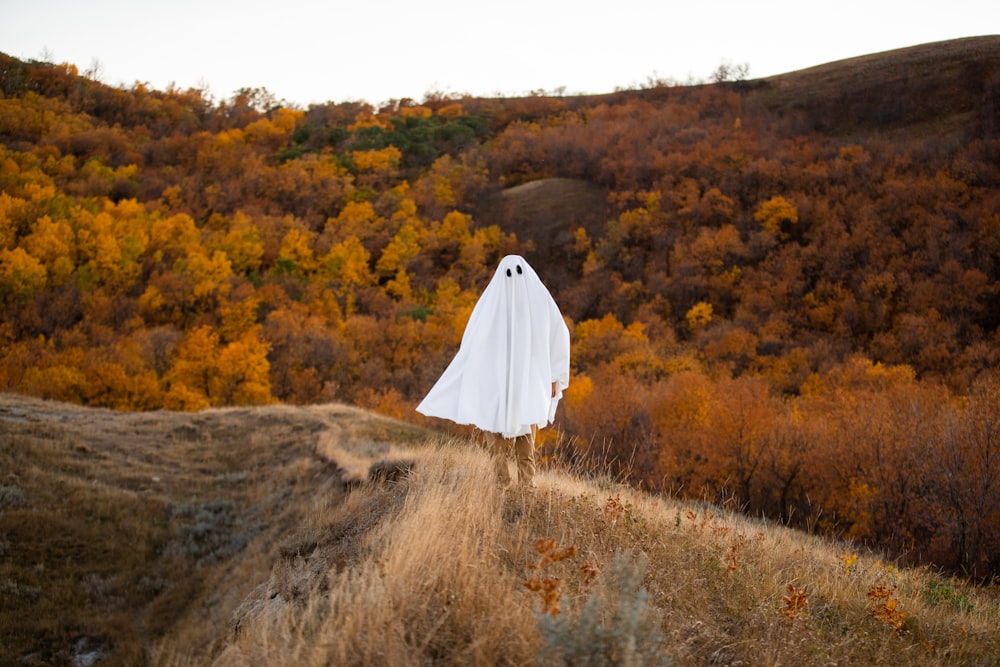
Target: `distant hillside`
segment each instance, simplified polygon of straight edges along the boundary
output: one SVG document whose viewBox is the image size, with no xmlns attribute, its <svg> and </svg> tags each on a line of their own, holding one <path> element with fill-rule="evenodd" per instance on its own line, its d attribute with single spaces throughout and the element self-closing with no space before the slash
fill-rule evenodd
<svg viewBox="0 0 1000 667">
<path fill-rule="evenodd" d="M 974 136 L 996 139 L 1000 123 L 1000 34 L 925 44 L 846 59 L 747 83 L 752 90 L 748 100 L 780 113 L 798 113 L 817 131 L 838 134 L 884 134 L 892 137 L 965 139 Z"/>
<path fill-rule="evenodd" d="M 550 178 L 531 181 L 514 186 L 490 195 L 477 205 L 476 219 L 480 226 L 496 225 L 502 230 L 532 244 L 531 249 L 525 252 L 527 259 L 535 265 L 548 284 L 565 285 L 572 276 L 574 263 L 572 255 L 574 229 L 583 229 L 592 237 L 600 237 L 611 213 L 607 190 L 578 179 Z"/>
<path fill-rule="evenodd" d="M 921 139 L 951 145 L 974 138 L 989 140 L 1000 136 L 1000 34 L 930 43 L 842 60 L 767 78 L 722 83 L 745 97 L 744 108 L 751 114 L 766 110 L 786 120 L 791 131 L 824 133 L 849 138 L 877 136 L 892 141 Z M 551 282 L 562 285 L 566 283 L 573 229 L 584 228 L 591 237 L 599 237 L 608 218 L 613 215 L 608 190 L 579 179 L 545 178 L 509 187 L 476 203 L 476 220 L 483 225 L 498 224 L 501 228 L 535 244 L 531 255 L 551 270 Z M 559 99 L 566 109 L 586 109 L 600 103 L 617 104 L 634 98 L 659 103 L 683 100 L 700 86 L 623 91 L 601 96 L 571 96 Z M 512 99 L 504 103 L 514 106 L 532 101 Z"/>
<path fill-rule="evenodd" d="M 1000 655 L 1000 602 L 992 589 L 977 589 L 922 569 L 899 569 L 846 543 L 833 542 L 698 503 L 686 503 L 641 493 L 603 478 L 584 478 L 559 469 L 545 469 L 533 493 L 499 492 L 487 456 L 469 441 L 441 439 L 359 410 L 334 405 L 213 410 L 194 414 L 127 414 L 0 394 L 0 657 L 0 663 L 26 665 L 292 665 L 311 664 L 422 665 L 571 664 L 585 656 L 602 664 L 835 664 L 989 665 Z M 369 470 L 389 474 L 386 481 L 368 481 Z"/>
</svg>

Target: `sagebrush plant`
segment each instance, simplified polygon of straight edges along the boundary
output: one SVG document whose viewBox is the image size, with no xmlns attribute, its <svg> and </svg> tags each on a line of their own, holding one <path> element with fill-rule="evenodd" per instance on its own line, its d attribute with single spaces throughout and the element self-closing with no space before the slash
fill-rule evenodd
<svg viewBox="0 0 1000 667">
<path fill-rule="evenodd" d="M 22 489 L 15 485 L 0 485 L 0 509 L 20 507 L 27 504 L 26 497 Z"/>
<path fill-rule="evenodd" d="M 239 552 L 251 541 L 258 530 L 259 526 L 244 520 L 232 501 L 214 501 L 200 504 L 183 503 L 170 507 L 170 518 L 178 522 L 175 535 L 167 547 L 167 552 L 192 557 L 199 566 L 213 563 Z"/>
<path fill-rule="evenodd" d="M 541 665 L 570 665 L 582 667 L 596 667 L 609 665 L 640 666 L 665 666 L 671 663 L 663 646 L 659 614 L 649 604 L 649 595 L 642 587 L 646 561 L 638 556 L 619 555 L 610 563 L 580 608 L 566 613 L 557 614 L 545 609 L 536 612 L 541 639 L 538 657 Z"/>
<path fill-rule="evenodd" d="M 941 604 L 950 606 L 959 611 L 967 612 L 972 611 L 974 604 L 968 594 L 961 590 L 960 586 L 952 579 L 928 577 L 921 584 L 919 592 L 922 599 L 933 605 Z"/>
</svg>

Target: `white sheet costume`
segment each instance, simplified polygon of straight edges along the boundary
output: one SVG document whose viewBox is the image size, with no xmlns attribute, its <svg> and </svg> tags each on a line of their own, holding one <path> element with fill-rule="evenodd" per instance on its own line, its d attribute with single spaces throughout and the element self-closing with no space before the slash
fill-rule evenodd
<svg viewBox="0 0 1000 667">
<path fill-rule="evenodd" d="M 448 419 L 459 424 L 472 424 L 484 431 L 512 438 L 529 434 L 533 426 L 541 428 L 553 422 L 558 403 L 569 382 L 570 340 L 568 329 L 554 300 L 535 272 L 521 256 L 509 255 L 500 260 L 498 268 L 474 308 L 464 332 L 460 347 L 453 360 L 417 408 L 421 414 Z"/>
</svg>

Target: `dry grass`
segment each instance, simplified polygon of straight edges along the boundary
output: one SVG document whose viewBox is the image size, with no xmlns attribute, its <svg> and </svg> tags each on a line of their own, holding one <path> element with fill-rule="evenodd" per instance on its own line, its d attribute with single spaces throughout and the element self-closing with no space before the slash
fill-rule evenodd
<svg viewBox="0 0 1000 667">
<path fill-rule="evenodd" d="M 1000 35 L 986 35 L 925 44 L 842 60 L 752 82 L 751 105 L 758 104 L 780 113 L 801 109 L 815 130 L 846 136 L 881 134 L 898 139 L 912 138 L 961 141 L 981 134 L 991 108 L 985 102 L 1000 73 Z"/>
<path fill-rule="evenodd" d="M 554 632 L 542 590 L 528 591 L 527 582 L 549 579 L 564 634 L 547 643 L 561 649 L 601 651 L 593 635 L 573 631 L 586 626 L 587 601 L 597 594 L 621 557 L 644 565 L 643 598 L 626 590 L 600 610 L 606 634 L 623 646 L 656 645 L 658 656 L 676 665 L 743 664 L 995 664 L 1000 642 L 997 599 L 988 591 L 976 590 L 921 570 L 900 571 L 870 555 L 856 556 L 846 546 L 717 510 L 644 495 L 605 481 L 590 481 L 559 471 L 544 472 L 534 493 L 497 493 L 484 454 L 460 441 L 406 453 L 416 458 L 416 472 L 404 482 L 355 491 L 349 504 L 325 517 L 331 527 L 353 516 L 369 516 L 366 537 L 355 540 L 355 560 L 333 568 L 308 569 L 309 561 L 324 558 L 324 547 L 275 569 L 266 607 L 259 604 L 215 663 L 222 665 L 279 664 L 472 665 L 553 663 L 539 660 L 547 632 Z M 902 629 L 874 613 L 869 591 L 878 586 L 894 586 Z M 613 604 L 648 614 L 657 624 L 636 637 L 636 625 L 625 627 Z M 295 599 L 272 593 L 306 570 L 312 573 L 308 593 Z M 391 497 L 395 508 L 372 521 L 370 506 L 384 504 Z M 545 553 L 563 555 L 546 562 Z"/>
<path fill-rule="evenodd" d="M 405 481 L 357 489 L 345 505 L 325 515 L 315 550 L 279 564 L 261 597 L 271 600 L 265 609 L 259 604 L 241 624 L 239 637 L 216 661 L 223 665 L 260 664 L 495 664 L 501 655 L 511 664 L 524 664 L 531 659 L 535 630 L 527 597 L 519 585 L 517 568 L 505 567 L 504 542 L 503 497 L 491 479 L 492 471 L 485 457 L 471 448 L 431 446 L 413 455 L 416 469 Z M 367 529 L 362 535 L 344 532 L 343 521 L 360 516 Z M 353 540 L 350 559 L 330 556 L 343 548 L 343 540 Z M 308 591 L 304 596 L 273 594 L 297 586 Z M 328 569 L 311 567 L 314 560 L 332 564 Z"/>
<path fill-rule="evenodd" d="M 345 493 L 341 471 L 322 454 L 319 446 L 346 440 L 371 449 L 411 439 L 418 431 L 344 406 L 219 410 L 196 414 L 168 413 L 123 414 L 0 394 L 0 664 L 72 664 L 88 653 L 101 658 L 101 664 L 142 664 L 158 642 L 171 641 L 200 656 L 211 655 L 215 645 L 226 640 L 232 613 L 267 575 L 282 546 L 308 518 L 325 506 L 340 505 Z"/>
<path fill-rule="evenodd" d="M 1000 607 L 994 591 L 970 587 L 924 570 L 901 570 L 845 545 L 704 506 L 645 495 L 612 482 L 548 469 L 530 494 L 497 490 L 485 453 L 463 441 L 442 441 L 390 421 L 341 407 L 215 411 L 194 415 L 122 415 L 3 397 L 0 403 L 4 469 L 8 480 L 0 509 L 3 663 L 73 664 L 74 653 L 98 647 L 106 664 L 217 665 L 299 664 L 458 665 L 592 664 L 755 665 L 845 664 L 984 665 L 998 664 Z M 408 475 L 389 482 L 341 485 L 345 467 L 359 480 L 374 462 L 399 459 L 413 462 Z M 186 543 L 198 515 L 211 541 Z M 342 458 L 343 466 L 334 469 L 319 453 Z"/>
</svg>

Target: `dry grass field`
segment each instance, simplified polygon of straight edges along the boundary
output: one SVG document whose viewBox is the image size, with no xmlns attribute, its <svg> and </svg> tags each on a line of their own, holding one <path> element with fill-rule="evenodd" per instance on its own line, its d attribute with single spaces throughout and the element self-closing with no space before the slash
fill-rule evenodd
<svg viewBox="0 0 1000 667">
<path fill-rule="evenodd" d="M 199 413 L 116 413 L 4 395 L 0 403 L 0 664 L 300 665 L 304 664 L 439 665 L 549 664 L 798 665 L 828 664 L 987 665 L 1000 663 L 1000 602 L 994 589 L 976 588 L 925 570 L 902 569 L 855 548 L 706 506 L 657 497 L 565 470 L 545 469 L 532 492 L 501 491 L 492 480 L 489 460 L 472 442 L 438 436 L 361 411 L 337 405 L 215 410 Z"/>
<path fill-rule="evenodd" d="M 0 394 L 0 664 L 82 664 L 89 655 L 103 658 L 98 664 L 141 664 L 149 661 L 153 646 L 168 637 L 204 662 L 229 635 L 232 613 L 265 577 L 285 545 L 318 510 L 318 503 L 341 504 L 345 473 L 322 453 L 336 442 L 350 442 L 354 450 L 373 451 L 415 438 L 416 431 L 347 407 L 225 409 L 202 413 L 120 413 Z"/>
</svg>

